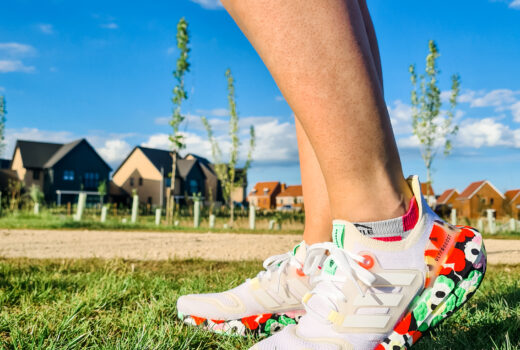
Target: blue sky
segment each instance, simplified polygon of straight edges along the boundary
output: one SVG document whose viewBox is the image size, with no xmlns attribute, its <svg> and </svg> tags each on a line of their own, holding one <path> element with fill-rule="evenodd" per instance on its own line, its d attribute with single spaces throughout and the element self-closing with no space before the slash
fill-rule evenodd
<svg viewBox="0 0 520 350">
<path fill-rule="evenodd" d="M 243 143 L 247 145 L 247 128 L 254 123 L 259 137 L 249 181 L 278 180 L 292 184 L 300 182 L 297 152 L 292 113 L 260 59 L 229 16 L 215 0 L 185 0 L 144 2 L 112 1 L 15 0 L 1 6 L 0 19 L 0 94 L 5 95 L 8 102 L 7 147 L 3 157 L 9 157 L 17 138 L 64 142 L 85 136 L 114 168 L 136 144 L 167 149 L 168 118 L 172 108 L 170 100 L 174 83 L 171 72 L 175 64 L 175 25 L 182 15 L 189 21 L 191 36 L 191 72 L 187 79 L 189 99 L 182 109 L 189 116 L 184 127 L 189 151 L 210 157 L 210 148 L 200 120 L 201 115 L 208 116 L 225 150 L 227 145 L 226 84 L 224 73 L 230 67 L 236 79 L 237 103 L 243 129 Z M 400 1 L 368 0 L 379 41 L 383 64 L 385 92 L 406 174 L 418 173 L 424 179 L 425 171 L 415 139 L 411 136 L 409 98 L 410 86 L 407 68 L 410 63 L 417 63 L 419 70 L 423 70 L 428 40 L 435 39 L 440 47 L 441 86 L 448 89 L 452 72 L 462 76 L 462 93 L 457 114 L 460 131 L 454 142 L 454 153 L 446 159 L 440 154 L 434 162 L 434 188 L 439 192 L 452 186 L 461 190 L 472 181 L 488 179 L 502 191 L 520 186 L 520 0 Z"/>
</svg>

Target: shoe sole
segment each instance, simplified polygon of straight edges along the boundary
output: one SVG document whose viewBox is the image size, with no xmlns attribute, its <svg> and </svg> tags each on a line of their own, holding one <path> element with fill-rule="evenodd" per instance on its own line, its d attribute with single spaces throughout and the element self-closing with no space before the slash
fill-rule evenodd
<svg viewBox="0 0 520 350">
<path fill-rule="evenodd" d="M 297 324 L 300 318 L 305 314 L 305 309 L 283 313 L 263 314 L 246 317 L 240 319 L 228 320 L 215 320 L 189 315 L 184 315 L 178 312 L 178 318 L 187 324 L 198 327 L 213 332 L 226 335 L 243 336 L 257 336 L 262 337 L 269 336 L 280 331 L 286 326 L 292 324 Z"/>
<path fill-rule="evenodd" d="M 450 267 L 443 267 L 431 287 L 424 289 L 422 293 L 414 299 L 409 309 L 411 309 L 395 327 L 393 332 L 374 349 L 381 350 L 386 349 L 397 350 L 409 348 L 419 340 L 426 331 L 430 330 L 458 310 L 473 295 L 480 285 L 486 270 L 486 253 L 481 234 L 473 228 L 464 226 L 457 226 L 460 231 L 456 237 L 456 242 L 454 247 L 447 257 L 447 261 L 457 261 Z M 460 268 L 463 261 L 465 266 Z"/>
</svg>

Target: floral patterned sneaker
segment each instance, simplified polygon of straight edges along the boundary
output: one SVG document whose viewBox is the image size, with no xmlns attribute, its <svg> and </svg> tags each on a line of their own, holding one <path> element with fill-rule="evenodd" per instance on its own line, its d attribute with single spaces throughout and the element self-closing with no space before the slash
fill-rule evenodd
<svg viewBox="0 0 520 350">
<path fill-rule="evenodd" d="M 226 334 L 267 336 L 279 331 L 288 324 L 296 324 L 305 311 L 301 302 L 303 295 L 310 291 L 309 277 L 304 274 L 302 269 L 309 247 L 305 242 L 301 242 L 290 252 L 268 258 L 263 265 L 266 271 L 262 271 L 254 278 L 247 281 L 235 288 L 225 292 L 208 294 L 196 294 L 181 296 L 177 302 L 178 317 L 187 324 L 199 326 L 207 330 Z M 313 258 L 317 264 L 325 259 L 325 256 L 320 257 L 314 253 Z"/>
<path fill-rule="evenodd" d="M 328 256 L 324 262 L 321 275 L 313 278 L 314 289 L 303 297 L 306 312 L 297 325 L 287 327 L 281 332 L 257 344 L 251 349 L 264 350 L 300 349 L 329 350 L 404 349 L 412 346 L 424 333 L 452 314 L 473 295 L 483 279 L 486 268 L 486 255 L 481 234 L 474 229 L 464 226 L 454 227 L 442 221 L 427 205 L 420 192 L 420 183 L 415 175 L 408 180 L 419 207 L 419 220 L 409 235 L 401 241 L 380 241 L 364 236 L 352 223 L 336 219 L 333 224 L 333 242 L 314 245 L 307 255 L 309 259 L 328 251 Z M 313 264 L 306 264 L 306 271 L 313 268 Z"/>
</svg>

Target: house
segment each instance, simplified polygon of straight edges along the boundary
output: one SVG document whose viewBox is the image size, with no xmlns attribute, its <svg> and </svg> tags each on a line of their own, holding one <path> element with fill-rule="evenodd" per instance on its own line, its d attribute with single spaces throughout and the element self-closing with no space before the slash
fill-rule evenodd
<svg viewBox="0 0 520 350">
<path fill-rule="evenodd" d="M 87 199 L 95 202 L 99 201 L 99 195 L 97 191 L 100 182 L 104 181 L 108 183 L 109 175 L 111 168 L 85 139 L 80 139 L 64 144 L 18 140 L 15 146 L 10 169 L 16 172 L 18 179 L 28 188 L 35 184 L 43 191 L 46 202 L 55 202 L 59 205 L 62 203 L 75 201 L 75 197 L 82 191 L 94 196 Z"/>
<path fill-rule="evenodd" d="M 217 176 L 215 165 L 205 158 L 191 153 L 189 153 L 183 159 L 195 159 L 199 161 L 204 173 L 206 177 L 206 188 L 211 189 L 206 197 L 207 201 L 220 202 L 224 202 L 221 183 Z M 247 175 L 242 168 L 235 168 L 235 185 L 230 196 L 234 204 L 242 204 L 246 201 Z"/>
<path fill-rule="evenodd" d="M 423 182 L 425 183 L 421 183 L 421 192 L 426 200 L 429 206 L 433 208 L 436 204 L 436 198 L 435 193 L 432 186 L 430 182 Z"/>
<path fill-rule="evenodd" d="M 140 202 L 156 206 L 163 206 L 171 183 L 173 152 L 165 150 L 136 146 L 114 173 L 112 179 L 114 185 L 130 195 L 135 190 L 139 196 Z M 217 194 L 220 192 L 213 185 L 216 181 L 216 176 L 211 173 L 210 169 L 200 157 L 192 156 L 188 158 L 183 158 L 176 154 L 175 191 L 174 195 L 177 201 L 185 200 L 186 195 L 190 196 L 201 193 L 204 198 L 210 198 L 210 190 Z M 112 192 L 118 192 L 114 188 Z"/>
<path fill-rule="evenodd" d="M 437 205 L 443 205 L 447 206 L 451 208 L 456 199 L 459 195 L 458 191 L 455 189 L 446 189 L 437 199 Z"/>
<path fill-rule="evenodd" d="M 276 206 L 276 196 L 283 190 L 285 190 L 285 184 L 280 184 L 280 182 L 258 182 L 251 191 L 248 196 L 248 202 L 258 208 L 267 209 L 274 209 Z"/>
<path fill-rule="evenodd" d="M 505 196 L 494 186 L 488 180 L 483 180 L 481 181 L 473 182 L 457 197 L 453 204 L 453 208 L 457 209 L 459 216 L 465 217 L 473 219 L 485 216 L 487 209 L 494 209 L 496 217 L 502 217 L 505 213 L 503 203 L 504 205 Z"/>
<path fill-rule="evenodd" d="M 510 190 L 505 192 L 506 202 L 507 207 L 506 209 L 511 212 L 509 213 L 508 213 L 511 217 L 516 219 L 520 219 L 520 189 L 516 189 L 514 190 Z"/>
<path fill-rule="evenodd" d="M 276 196 L 276 205 L 277 209 L 281 210 L 286 209 L 290 209 L 299 211 L 303 209 L 303 198 L 302 185 L 295 185 L 291 186 L 288 186 Z"/>
</svg>

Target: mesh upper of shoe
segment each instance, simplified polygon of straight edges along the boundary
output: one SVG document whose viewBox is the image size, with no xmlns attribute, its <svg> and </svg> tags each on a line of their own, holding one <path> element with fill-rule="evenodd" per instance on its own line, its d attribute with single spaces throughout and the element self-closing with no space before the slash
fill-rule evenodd
<svg viewBox="0 0 520 350">
<path fill-rule="evenodd" d="M 180 297 L 177 302 L 177 309 L 182 314 L 218 320 L 228 320 L 237 319 L 253 315 L 273 312 L 273 310 L 261 305 L 254 296 L 250 279 L 240 285 L 226 292 L 201 294 L 192 294 Z M 284 310 L 283 303 L 285 297 L 278 295 L 277 291 L 284 291 L 286 278 L 299 278 L 304 279 L 307 277 L 299 276 L 293 271 L 289 271 L 291 264 L 301 266 L 305 258 L 305 252 L 307 248 L 305 243 L 301 243 L 294 256 L 290 254 L 284 254 L 267 259 L 268 264 L 264 264 L 267 270 L 259 273 L 256 280 L 263 282 L 261 288 L 267 287 L 269 296 L 275 301 L 281 304 L 280 310 Z M 303 306 L 301 303 L 295 306 L 291 305 L 287 311 L 292 310 L 302 310 Z M 277 261 L 283 261 L 280 265 Z M 286 261 L 287 266 L 283 265 Z"/>
<path fill-rule="evenodd" d="M 344 345 L 339 349 L 371 349 L 378 345 L 388 334 L 381 332 L 372 332 L 368 322 L 366 328 L 360 327 L 355 331 L 341 332 L 332 323 L 326 320 L 332 309 L 341 312 L 331 301 L 336 293 L 327 291 L 334 288 L 333 282 L 324 281 L 321 287 L 323 291 L 312 295 L 306 304 L 307 313 L 295 328 L 299 337 L 293 332 L 284 331 L 272 338 L 258 344 L 260 350 L 277 349 L 299 349 L 296 347 L 291 347 L 287 344 L 298 342 L 304 342 L 298 347 L 303 349 L 326 349 L 328 345 L 326 339 L 341 341 Z M 412 185 L 417 201 L 421 203 L 421 216 L 412 235 L 399 242 L 382 242 L 355 234 L 348 238 L 349 230 L 356 229 L 350 223 L 344 222 L 346 230 L 342 239 L 345 250 L 352 253 L 369 252 L 385 271 L 394 270 L 400 270 L 417 271 L 422 279 L 423 286 L 426 265 L 424 259 L 424 253 L 434 221 L 440 218 L 428 207 L 418 188 L 420 188 L 417 179 L 412 179 Z M 355 281 L 350 281 L 343 286 L 345 300 L 358 296 L 359 292 L 355 287 Z M 399 288 L 389 286 L 379 291 L 386 293 L 400 292 Z M 317 345 L 312 341 L 307 344 L 305 339 L 322 339 L 322 345 Z M 378 311 L 377 309 L 361 308 L 369 316 Z M 416 292 L 412 289 L 407 291 L 410 300 Z M 379 311 L 396 313 L 395 309 L 391 311 L 380 307 Z M 357 309 L 355 313 L 359 315 L 363 313 Z M 315 289 L 320 288 L 320 281 Z M 340 317 L 347 316 L 342 313 Z M 315 312 L 309 312 L 310 308 Z M 366 290 L 372 291 L 370 287 Z"/>
<path fill-rule="evenodd" d="M 180 297 L 177 302 L 177 310 L 183 314 L 219 320 L 236 319 L 265 312 L 265 308 L 257 302 L 251 293 L 248 280 L 240 285 L 226 292 L 219 293 L 197 294 L 193 294 Z M 228 308 L 222 308 L 223 305 Z"/>
</svg>

